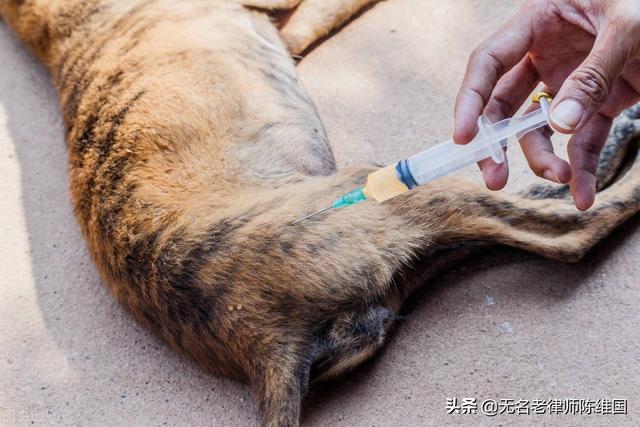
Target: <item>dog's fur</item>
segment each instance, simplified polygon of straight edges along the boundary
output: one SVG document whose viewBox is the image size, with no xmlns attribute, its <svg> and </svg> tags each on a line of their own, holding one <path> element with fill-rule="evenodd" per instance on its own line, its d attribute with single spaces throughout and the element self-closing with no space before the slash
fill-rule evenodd
<svg viewBox="0 0 640 427">
<path fill-rule="evenodd" d="M 261 408 L 265 425 L 297 425 L 301 401 L 310 380 L 332 377 L 358 365 L 381 347 L 399 305 L 431 272 L 463 254 L 473 241 L 511 245 L 558 260 L 576 261 L 611 230 L 640 209 L 640 167 L 621 175 L 623 160 L 640 133 L 638 109 L 620 119 L 604 157 L 596 206 L 586 214 L 575 211 L 565 191 L 537 187 L 524 196 L 492 193 L 456 179 L 443 179 L 383 204 L 370 202 L 291 226 L 289 222 L 327 204 L 334 198 L 361 183 L 370 169 L 337 170 L 317 111 L 298 81 L 290 52 L 299 54 L 374 0 L 304 0 L 292 14 L 278 14 L 283 24 L 279 33 L 266 12 L 296 7 L 299 0 L 0 0 L 0 14 L 49 69 L 61 96 L 70 158 L 71 186 L 75 210 L 94 259 L 112 293 L 142 323 L 213 373 L 249 381 Z M 395 280 L 396 275 L 411 262 L 420 263 L 425 273 L 421 280 Z"/>
</svg>

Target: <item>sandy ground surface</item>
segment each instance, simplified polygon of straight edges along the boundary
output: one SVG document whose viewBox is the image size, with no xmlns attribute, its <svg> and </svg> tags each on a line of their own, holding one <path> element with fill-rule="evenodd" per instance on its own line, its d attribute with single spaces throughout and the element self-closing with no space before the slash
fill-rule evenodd
<svg viewBox="0 0 640 427">
<path fill-rule="evenodd" d="M 564 265 L 503 248 L 466 262 L 432 283 L 410 303 L 415 307 L 379 357 L 343 380 L 314 389 L 305 403 L 304 422 L 310 426 L 465 425 L 640 425 L 640 282 L 638 220 L 632 221 L 600 245 L 580 265 Z M 90 260 L 70 209 L 62 128 L 55 93 L 45 72 L 0 23 L 0 373 L 0 425 L 43 423 L 66 425 L 255 425 L 258 415 L 247 388 L 235 382 L 208 376 L 141 329 L 106 293 Z M 389 0 L 373 8 L 309 55 L 300 65 L 301 76 L 321 111 L 340 165 L 372 161 L 389 162 L 448 136 L 451 129 L 452 102 L 470 50 L 518 7 L 520 1 L 422 0 Z M 448 415 L 446 398 L 505 399 L 628 399 L 628 415 L 499 415 Z M 534 181 L 521 163 L 519 150 L 512 150 L 515 179 L 508 192 Z M 465 173 L 476 180 L 478 174 L 473 169 Z"/>
</svg>

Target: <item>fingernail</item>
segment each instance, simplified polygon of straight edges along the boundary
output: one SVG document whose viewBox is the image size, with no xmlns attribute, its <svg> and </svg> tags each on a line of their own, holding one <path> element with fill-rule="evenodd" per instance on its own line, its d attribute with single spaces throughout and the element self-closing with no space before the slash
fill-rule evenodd
<svg viewBox="0 0 640 427">
<path fill-rule="evenodd" d="M 570 99 L 561 102 L 553 109 L 550 115 L 551 121 L 556 125 L 564 130 L 569 131 L 574 130 L 581 120 L 584 114 L 584 108 L 579 102 Z"/>
</svg>

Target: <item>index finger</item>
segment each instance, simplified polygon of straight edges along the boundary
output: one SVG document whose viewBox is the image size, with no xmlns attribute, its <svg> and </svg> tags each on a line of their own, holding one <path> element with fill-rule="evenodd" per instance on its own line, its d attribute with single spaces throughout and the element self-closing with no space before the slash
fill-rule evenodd
<svg viewBox="0 0 640 427">
<path fill-rule="evenodd" d="M 470 57 L 462 84 L 456 99 L 454 118 L 454 141 L 459 144 L 466 144 L 474 138 L 477 132 L 477 121 L 490 99 L 494 89 L 501 77 L 523 59 L 528 52 L 533 41 L 532 12 L 528 3 L 497 32 L 475 50 Z"/>
</svg>

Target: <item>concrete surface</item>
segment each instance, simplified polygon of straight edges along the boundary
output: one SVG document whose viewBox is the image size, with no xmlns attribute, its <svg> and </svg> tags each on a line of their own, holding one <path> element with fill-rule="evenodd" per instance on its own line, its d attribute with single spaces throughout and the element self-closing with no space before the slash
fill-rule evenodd
<svg viewBox="0 0 640 427">
<path fill-rule="evenodd" d="M 314 389 L 305 404 L 304 423 L 315 426 L 428 425 L 640 425 L 640 281 L 640 234 L 636 219 L 605 241 L 579 265 L 563 265 L 507 249 L 492 251 L 434 281 L 411 302 L 415 308 L 378 358 L 345 379 Z M 208 376 L 141 329 L 106 293 L 90 260 L 70 209 L 62 128 L 55 94 L 44 71 L 0 23 L 0 401 L 0 425 L 43 423 L 70 425 L 255 425 L 258 415 L 245 385 Z M 389 0 L 378 5 L 313 52 L 300 64 L 300 71 L 323 116 L 340 165 L 368 161 L 388 162 L 447 136 L 451 129 L 452 102 L 470 49 L 516 9 L 520 1 L 422 0 Z M 487 399 L 628 399 L 628 415 L 500 415 L 447 415 L 446 398 Z M 533 181 L 513 149 L 516 179 L 509 190 Z M 476 180 L 478 174 L 473 170 L 465 173 Z"/>
</svg>

